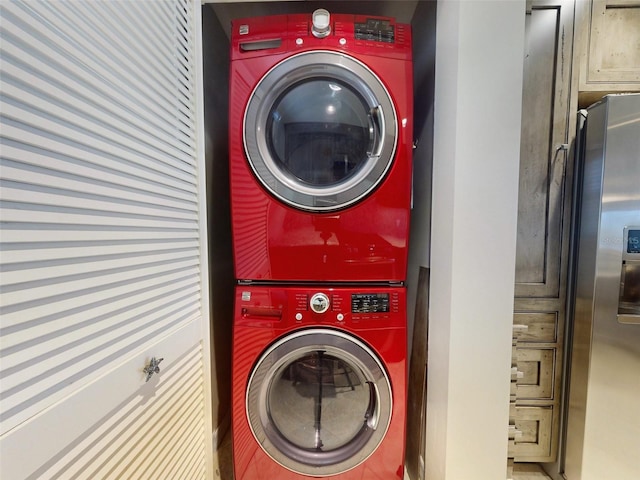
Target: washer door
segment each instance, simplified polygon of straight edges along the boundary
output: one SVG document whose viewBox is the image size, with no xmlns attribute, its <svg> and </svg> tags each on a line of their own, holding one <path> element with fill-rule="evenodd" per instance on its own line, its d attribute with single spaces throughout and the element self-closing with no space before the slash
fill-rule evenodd
<svg viewBox="0 0 640 480">
<path fill-rule="evenodd" d="M 256 363 L 247 387 L 246 408 L 251 429 L 259 444 L 272 459 L 284 467 L 300 474 L 318 476 L 334 475 L 348 470 L 360 464 L 372 454 L 385 436 L 391 418 L 392 394 L 389 378 L 377 357 L 365 344 L 345 333 L 327 329 L 312 329 L 300 331 L 285 337 L 270 347 Z"/>
<path fill-rule="evenodd" d="M 398 127 L 394 107 L 388 92 L 378 77 L 366 66 L 354 58 L 335 52 L 315 51 L 296 55 L 281 62 L 266 74 L 256 87 L 249 100 L 244 116 L 244 144 L 249 163 L 256 176 L 268 191 L 290 206 L 309 211 L 330 211 L 346 207 L 365 197 L 381 182 L 392 164 L 396 148 Z"/>
</svg>

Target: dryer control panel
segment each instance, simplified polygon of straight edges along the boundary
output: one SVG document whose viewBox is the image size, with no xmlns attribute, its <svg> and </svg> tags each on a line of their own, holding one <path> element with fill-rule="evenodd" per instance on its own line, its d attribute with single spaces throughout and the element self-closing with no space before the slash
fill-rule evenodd
<svg viewBox="0 0 640 480">
<path fill-rule="evenodd" d="M 364 21 L 356 22 L 354 28 L 354 37 L 358 40 L 389 43 L 394 43 L 395 39 L 395 24 L 390 19 L 374 18 L 368 18 Z"/>
<path fill-rule="evenodd" d="M 232 21 L 231 40 L 232 45 L 231 54 L 232 60 L 313 49 L 326 49 L 410 60 L 412 56 L 411 42 L 412 38 L 411 25 L 397 22 L 395 18 L 370 15 L 333 14 L 324 9 L 318 9 L 311 13 L 267 16 L 235 19 Z"/>
</svg>

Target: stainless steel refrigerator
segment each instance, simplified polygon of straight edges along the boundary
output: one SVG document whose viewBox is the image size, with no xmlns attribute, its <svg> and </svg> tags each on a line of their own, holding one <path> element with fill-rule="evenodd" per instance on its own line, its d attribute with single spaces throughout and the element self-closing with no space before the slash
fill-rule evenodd
<svg viewBox="0 0 640 480">
<path fill-rule="evenodd" d="M 567 480 L 638 480 L 640 476 L 640 94 L 607 96 L 587 109 L 581 144 L 581 159 L 578 163 L 582 187 L 579 193 L 573 311 L 574 315 L 568 410 L 566 427 L 564 475 Z"/>
</svg>

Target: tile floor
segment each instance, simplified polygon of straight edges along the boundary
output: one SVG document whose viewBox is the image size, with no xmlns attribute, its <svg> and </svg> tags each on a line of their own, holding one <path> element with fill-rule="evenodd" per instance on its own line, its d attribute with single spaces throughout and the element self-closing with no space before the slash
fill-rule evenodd
<svg viewBox="0 0 640 480">
<path fill-rule="evenodd" d="M 513 480 L 551 480 L 537 464 L 521 463 L 514 465 L 514 469 Z"/>
<path fill-rule="evenodd" d="M 214 478 L 217 480 L 234 480 L 233 471 L 232 453 L 231 436 L 228 432 L 223 439 L 218 449 L 214 454 Z"/>
</svg>

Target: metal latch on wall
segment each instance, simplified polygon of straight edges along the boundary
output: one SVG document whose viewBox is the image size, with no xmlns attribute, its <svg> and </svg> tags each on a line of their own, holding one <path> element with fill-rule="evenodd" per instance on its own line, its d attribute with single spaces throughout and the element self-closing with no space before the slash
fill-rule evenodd
<svg viewBox="0 0 640 480">
<path fill-rule="evenodd" d="M 145 382 L 148 382 L 154 374 L 160 373 L 159 363 L 163 361 L 163 358 L 157 359 L 153 356 L 148 365 L 144 367 L 143 371 L 146 375 Z"/>
</svg>

